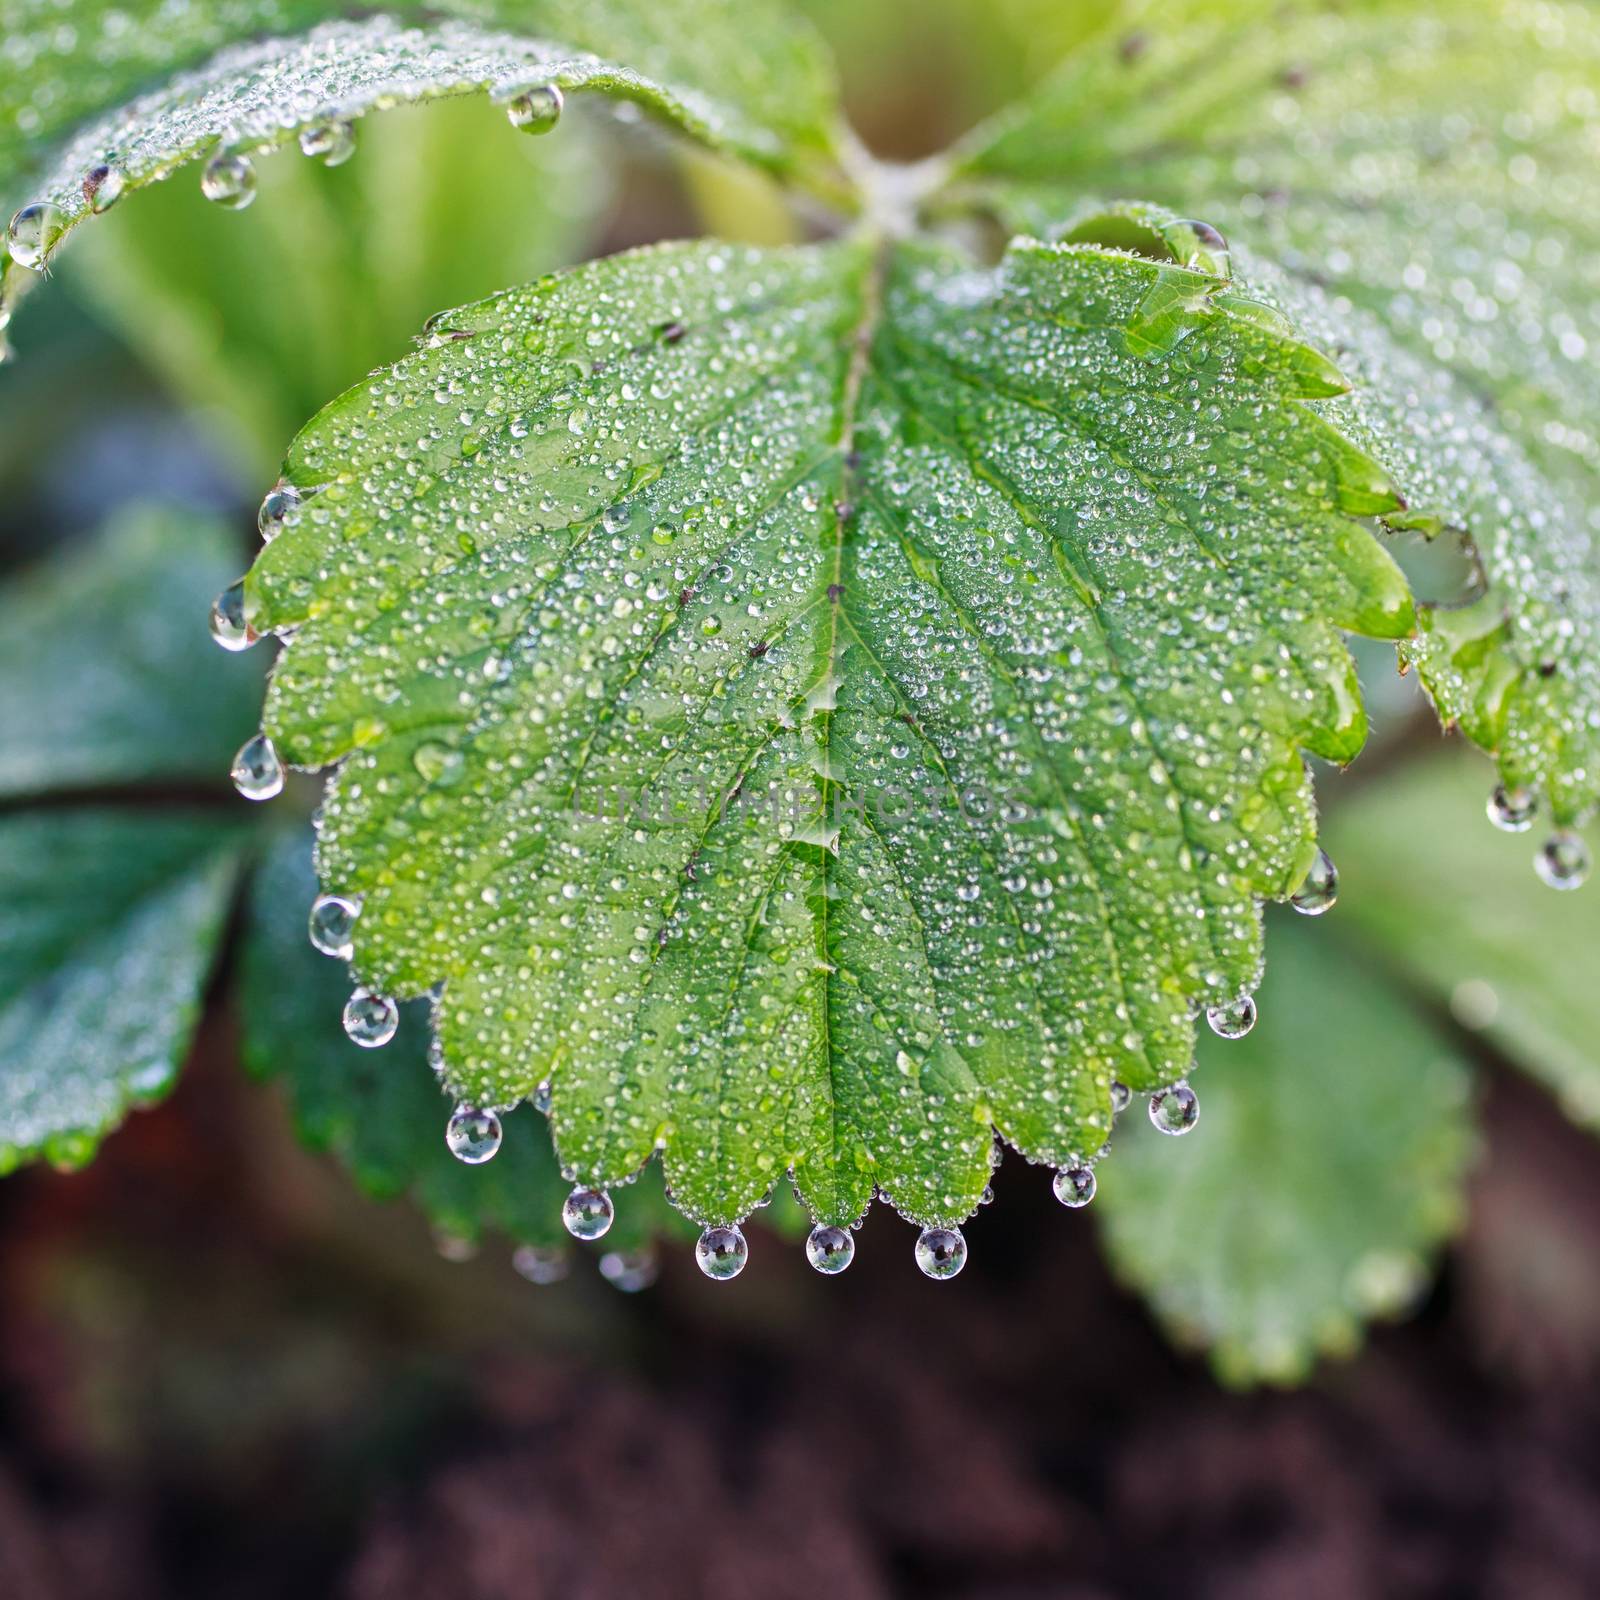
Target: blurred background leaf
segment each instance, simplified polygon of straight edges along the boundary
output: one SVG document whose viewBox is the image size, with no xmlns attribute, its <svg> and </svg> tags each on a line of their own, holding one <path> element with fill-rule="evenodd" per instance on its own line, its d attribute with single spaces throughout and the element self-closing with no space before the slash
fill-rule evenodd
<svg viewBox="0 0 1600 1600">
<path fill-rule="evenodd" d="M 1530 863 L 1544 836 L 1537 823 L 1520 837 L 1498 833 L 1485 819 L 1485 804 L 1493 779 L 1489 764 L 1462 748 L 1408 763 L 1379 782 L 1365 784 L 1331 815 L 1326 838 L 1346 884 L 1339 916 L 1388 969 L 1553 1092 L 1569 1118 L 1600 1133 L 1600 988 L 1594 969 L 1600 946 L 1600 905 L 1593 888 L 1558 894 L 1541 884 Z"/>
<path fill-rule="evenodd" d="M 1363 1320 L 1408 1311 L 1430 1281 L 1432 1255 L 1464 1218 L 1464 1179 L 1474 1140 L 1467 1073 L 1446 1031 L 1386 983 L 1381 972 L 1353 957 L 1328 929 L 1283 913 L 1270 920 L 1268 969 L 1254 1031 L 1241 1040 L 1200 1039 L 1195 1084 L 1203 1109 L 1197 1130 L 1178 1140 L 1156 1133 L 1138 1099 L 1122 1119 L 1095 1203 L 1114 1270 L 1143 1293 L 1178 1342 L 1209 1349 L 1214 1370 L 1227 1383 L 1302 1380 L 1320 1355 L 1347 1355 L 1358 1345 Z"/>
<path fill-rule="evenodd" d="M 207 617 L 214 596 L 240 575 L 238 544 L 218 521 L 169 509 L 149 508 L 121 513 L 93 539 L 21 574 L 0 591 L 0 799 L 87 788 L 124 790 L 180 780 L 202 782 L 224 795 L 229 757 L 259 720 L 262 661 L 221 654 L 208 637 Z"/>
<path fill-rule="evenodd" d="M 100 1140 L 133 1106 L 152 1103 L 170 1090 L 193 1036 L 205 982 L 213 966 L 239 861 L 240 832 L 233 824 L 168 811 L 141 813 L 57 810 L 0 818 L 0 1013 L 0 1175 L 40 1153 L 59 1166 L 78 1167 L 92 1158 Z"/>
</svg>

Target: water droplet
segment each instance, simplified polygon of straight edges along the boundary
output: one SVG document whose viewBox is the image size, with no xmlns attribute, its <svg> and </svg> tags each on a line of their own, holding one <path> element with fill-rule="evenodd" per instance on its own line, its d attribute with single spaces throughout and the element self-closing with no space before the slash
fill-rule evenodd
<svg viewBox="0 0 1600 1600">
<path fill-rule="evenodd" d="M 854 1239 L 846 1229 L 818 1224 L 809 1232 L 805 1247 L 808 1260 L 814 1269 L 826 1275 L 835 1275 L 845 1270 L 852 1262 L 855 1249 Z"/>
<path fill-rule="evenodd" d="M 413 752 L 413 766 L 426 783 L 441 787 L 449 787 L 461 778 L 465 765 L 465 758 L 460 750 L 438 741 L 424 741 Z"/>
<path fill-rule="evenodd" d="M 528 134 L 544 134 L 553 129 L 560 119 L 564 104 L 564 96 L 558 85 L 544 84 L 532 87 L 514 96 L 507 105 L 507 116 L 513 127 Z"/>
<path fill-rule="evenodd" d="M 515 1250 L 512 1257 L 512 1268 L 529 1283 L 542 1286 L 558 1283 L 567 1277 L 570 1265 L 568 1251 L 559 1247 L 538 1246 L 523 1244 Z"/>
<path fill-rule="evenodd" d="M 94 214 L 102 214 L 112 208 L 126 191 L 126 175 L 109 163 L 96 166 L 87 173 L 82 184 L 82 191 Z"/>
<path fill-rule="evenodd" d="M 241 796 L 253 801 L 263 801 L 273 798 L 281 792 L 284 782 L 283 769 L 273 745 L 264 734 L 258 734 L 243 745 L 235 756 L 231 771 L 233 783 Z"/>
<path fill-rule="evenodd" d="M 360 912 L 360 902 L 343 896 L 322 894 L 313 902 L 309 917 L 309 939 L 314 948 L 326 955 L 348 961 L 353 953 L 353 929 Z"/>
<path fill-rule="evenodd" d="M 1125 1111 L 1131 1102 L 1132 1095 L 1128 1086 L 1119 1081 L 1113 1080 L 1110 1086 L 1111 1105 L 1114 1114 L 1119 1114 Z"/>
<path fill-rule="evenodd" d="M 257 642 L 259 636 L 249 625 L 245 616 L 244 583 L 242 579 L 220 593 L 214 601 L 210 613 L 210 630 L 215 643 L 231 652 L 242 651 Z"/>
<path fill-rule="evenodd" d="M 647 1248 L 627 1251 L 608 1251 L 601 1256 L 598 1265 L 601 1275 L 614 1287 L 623 1293 L 636 1293 L 653 1285 L 659 1274 L 658 1261 L 653 1250 Z"/>
<path fill-rule="evenodd" d="M 1319 847 L 1316 857 L 1304 881 L 1290 897 L 1290 904 L 1304 915 L 1320 915 L 1333 907 L 1337 900 L 1338 884 L 1337 870 L 1328 854 Z"/>
<path fill-rule="evenodd" d="M 1149 1115 L 1152 1125 L 1163 1134 L 1178 1136 L 1189 1132 L 1197 1124 L 1200 1107 L 1194 1091 L 1185 1083 L 1181 1082 L 1152 1095 L 1149 1104 Z"/>
<path fill-rule="evenodd" d="M 604 1190 L 576 1186 L 563 1203 L 562 1219 L 567 1231 L 579 1240 L 592 1241 L 603 1237 L 612 1225 L 614 1214 L 613 1202 Z"/>
<path fill-rule="evenodd" d="M 204 169 L 201 179 L 201 190 L 206 199 L 227 209 L 242 210 L 255 200 L 257 189 L 257 179 L 254 167 L 247 157 L 237 154 L 222 154 L 213 158 Z"/>
<path fill-rule="evenodd" d="M 536 1087 L 530 1099 L 530 1103 L 536 1111 L 543 1115 L 549 1115 L 553 1100 L 552 1084 L 547 1080 L 543 1080 Z"/>
<path fill-rule="evenodd" d="M 696 1260 L 701 1270 L 707 1277 L 717 1280 L 727 1280 L 738 1276 L 744 1269 L 748 1256 L 748 1246 L 739 1226 L 707 1227 L 700 1236 L 695 1248 Z"/>
<path fill-rule="evenodd" d="M 264 542 L 271 542 L 281 531 L 285 521 L 302 503 L 301 493 L 292 485 L 281 482 L 272 488 L 263 499 L 258 514 L 258 529 Z"/>
<path fill-rule="evenodd" d="M 1093 1170 L 1084 1166 L 1075 1166 L 1058 1171 L 1053 1178 L 1052 1187 L 1056 1199 L 1064 1206 L 1075 1209 L 1087 1206 L 1094 1198 L 1098 1186 Z"/>
<path fill-rule="evenodd" d="M 960 1229 L 931 1227 L 923 1230 L 916 1241 L 915 1256 L 918 1267 L 926 1276 L 936 1279 L 948 1279 L 960 1274 L 966 1262 L 967 1248 Z"/>
<path fill-rule="evenodd" d="M 1536 792 L 1521 786 L 1509 787 L 1501 783 L 1494 790 L 1488 800 L 1486 809 L 1489 821 L 1497 828 L 1508 833 L 1521 833 L 1530 829 L 1538 807 Z"/>
<path fill-rule="evenodd" d="M 1591 865 L 1590 851 L 1584 841 L 1571 830 L 1562 830 L 1552 835 L 1535 855 L 1534 862 L 1536 873 L 1544 884 L 1555 890 L 1575 890 L 1586 881 Z"/>
<path fill-rule="evenodd" d="M 344 1031 L 353 1042 L 364 1048 L 377 1048 L 389 1043 L 397 1032 L 399 1018 L 398 1007 L 393 999 L 372 994 L 364 988 L 357 988 L 346 1003 L 343 1013 Z"/>
<path fill-rule="evenodd" d="M 317 159 L 330 168 L 342 165 L 354 155 L 356 147 L 355 131 L 349 121 L 331 120 L 312 125 L 301 131 L 298 141 L 301 152 L 309 158 Z"/>
<path fill-rule="evenodd" d="M 482 1164 L 495 1156 L 500 1148 L 503 1136 L 500 1119 L 493 1111 L 462 1104 L 457 1107 L 447 1123 L 446 1144 L 452 1155 L 462 1162 L 472 1165 Z"/>
<path fill-rule="evenodd" d="M 1242 1038 L 1252 1030 L 1257 1020 L 1257 1006 L 1253 997 L 1247 994 L 1226 1005 L 1209 1009 L 1206 1014 L 1208 1023 L 1214 1033 L 1223 1038 L 1231 1040 Z"/>
<path fill-rule="evenodd" d="M 50 253 L 66 229 L 66 218 L 59 208 L 47 202 L 28 205 L 17 211 L 11 220 L 8 231 L 8 244 L 11 257 L 18 265 L 35 270 L 42 270 Z"/>
</svg>

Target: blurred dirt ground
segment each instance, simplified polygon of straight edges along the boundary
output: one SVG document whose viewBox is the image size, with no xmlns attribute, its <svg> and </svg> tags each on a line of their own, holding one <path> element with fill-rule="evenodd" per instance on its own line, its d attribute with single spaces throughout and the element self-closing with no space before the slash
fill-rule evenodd
<svg viewBox="0 0 1600 1600">
<path fill-rule="evenodd" d="M 516 1279 L 497 1245 L 463 1266 L 442 1260 L 413 1212 L 358 1199 L 335 1169 L 294 1145 L 277 1099 L 232 1071 L 232 1038 L 217 1024 L 173 1102 L 136 1120 L 83 1175 L 27 1174 L 0 1186 L 0 1591 L 33 1600 L 335 1596 L 356 1600 L 544 1600 L 949 1597 L 971 1600 L 1138 1595 L 1255 1597 L 1481 1596 L 1575 1600 L 1600 1591 L 1600 1407 L 1593 1382 L 1600 1337 L 1600 1183 L 1586 1142 L 1520 1084 L 1494 1086 L 1473 1227 L 1424 1313 L 1301 1393 L 1224 1394 L 1197 1361 L 1174 1355 L 1100 1264 L 1087 1218 L 1062 1214 L 1040 1173 L 1009 1163 L 970 1232 L 972 1263 L 958 1284 L 932 1285 L 914 1272 L 907 1226 L 876 1215 L 845 1278 L 817 1279 L 796 1246 L 757 1233 L 745 1277 L 714 1287 L 674 1253 L 654 1290 L 624 1297 L 580 1261 L 567 1283 L 539 1290 Z"/>
</svg>

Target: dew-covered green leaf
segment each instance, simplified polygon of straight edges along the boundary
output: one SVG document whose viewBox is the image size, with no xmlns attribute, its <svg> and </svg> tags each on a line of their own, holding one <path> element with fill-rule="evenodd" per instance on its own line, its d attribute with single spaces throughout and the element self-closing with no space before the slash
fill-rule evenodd
<svg viewBox="0 0 1600 1600">
<path fill-rule="evenodd" d="M 550 1078 L 561 1158 L 590 1182 L 617 1182 L 661 1149 L 677 1200 L 700 1220 L 733 1220 L 791 1169 L 816 1215 L 848 1223 L 878 1190 L 919 1221 L 969 1214 L 989 1178 L 993 1129 L 1034 1157 L 1061 1163 L 1099 1147 L 1114 1080 L 1157 1087 L 1189 1068 L 1193 1007 L 1254 987 L 1261 963 L 1258 900 L 1294 889 L 1316 848 L 1303 749 L 1348 761 L 1366 726 L 1340 626 L 1391 637 L 1412 626 L 1406 586 L 1359 518 L 1394 505 L 1387 478 L 1304 403 L 1342 387 L 1332 366 L 1212 275 L 1087 246 L 1017 245 L 993 271 L 919 247 L 849 243 L 774 253 L 697 243 L 618 256 L 441 318 L 428 347 L 332 404 L 296 441 L 286 469 L 306 500 L 252 570 L 248 602 L 258 628 L 294 632 L 272 680 L 265 725 L 291 763 L 340 766 L 326 801 L 318 867 L 327 888 L 364 897 L 355 962 L 365 981 L 402 997 L 444 986 L 436 1015 L 448 1077 L 468 1098 L 510 1104 Z"/>
<path fill-rule="evenodd" d="M 954 184 L 1018 225 L 1045 233 L 1097 203 L 1137 194 L 1218 226 L 1250 255 L 1243 269 L 1337 357 L 1357 391 L 1342 409 L 1394 475 L 1410 507 L 1394 521 L 1465 531 L 1480 560 L 1487 592 L 1466 608 L 1424 607 L 1411 653 L 1442 713 L 1498 757 L 1505 780 L 1544 791 L 1561 822 L 1586 814 L 1600 791 L 1600 504 L 1592 490 L 1600 458 L 1600 230 L 1593 201 L 1600 132 L 1600 15 L 1591 4 L 1516 0 L 1227 0 L 1162 0 L 1139 9 L 1136 24 L 1079 49 L 1042 96 L 973 137 Z"/>
<path fill-rule="evenodd" d="M 247 159 L 314 129 L 344 129 L 371 110 L 447 96 L 485 92 L 509 104 L 529 89 L 594 92 L 636 105 L 711 146 L 831 192 L 839 190 L 832 76 L 815 37 L 772 0 L 557 0 L 396 8 L 398 13 L 343 20 L 340 5 L 255 0 L 176 7 L 147 1 L 113 9 L 93 0 L 6 0 L 0 11 L 0 192 L 5 212 L 30 207 L 12 223 L 4 285 L 19 290 L 26 269 L 46 261 L 69 229 L 122 196 L 200 158 Z M 249 181 L 247 164 L 214 186 L 232 204 Z"/>
<path fill-rule="evenodd" d="M 1458 754 L 1415 764 L 1337 809 L 1330 821 L 1332 844 L 1350 889 L 1340 909 L 1383 960 L 1554 1093 L 1571 1119 L 1600 1133 L 1600 993 L 1594 980 L 1594 960 L 1600 948 L 1600 910 L 1592 892 L 1552 894 L 1529 868 L 1540 841 L 1534 832 L 1506 838 L 1486 825 L 1483 776 L 1472 761 Z"/>
<path fill-rule="evenodd" d="M 166 508 L 127 512 L 93 540 L 25 573 L 0 590 L 0 797 L 15 799 L 57 790 L 130 787 L 197 779 L 220 782 L 231 753 L 252 728 L 260 682 L 259 664 L 220 654 L 208 638 L 205 619 L 214 596 L 240 575 L 237 542 L 217 522 Z"/>
<path fill-rule="evenodd" d="M 80 1166 L 130 1109 L 159 1099 L 171 1088 L 188 1047 L 207 974 L 211 970 L 237 868 L 239 833 L 234 825 L 195 816 L 96 810 L 10 815 L 0 823 L 0 1080 L 0 1173 L 41 1154 L 61 1166 Z"/>
<path fill-rule="evenodd" d="M 1161 1322 L 1178 1341 L 1208 1349 L 1218 1375 L 1232 1383 L 1299 1380 L 1320 1355 L 1346 1355 L 1358 1344 L 1363 1321 L 1407 1311 L 1429 1281 L 1431 1256 L 1464 1215 L 1463 1182 L 1474 1144 L 1467 1075 L 1446 1031 L 1388 985 L 1380 971 L 1354 958 L 1324 926 L 1288 925 L 1287 917 L 1272 928 L 1273 951 L 1256 1028 L 1242 1040 L 1203 1039 L 1199 1047 L 1204 1109 L 1197 1132 L 1178 1141 L 1155 1132 L 1138 1101 L 1124 1116 L 1094 1204 L 1114 1269 L 1148 1298 Z M 1351 882 L 1345 900 L 1364 898 Z"/>
<path fill-rule="evenodd" d="M 309 837 L 291 833 L 276 842 L 254 880 L 242 972 L 243 1048 L 246 1064 L 256 1075 L 283 1083 L 292 1100 L 297 1128 L 309 1145 L 337 1154 L 363 1189 L 382 1199 L 409 1193 L 443 1235 L 475 1243 L 490 1228 L 523 1243 L 550 1248 L 571 1243 L 561 1224 L 561 1205 L 571 1185 L 560 1176 L 544 1118 L 527 1106 L 503 1117 L 504 1143 L 494 1160 L 474 1167 L 456 1160 L 447 1150 L 443 1132 L 451 1107 L 428 1060 L 428 1002 L 407 1005 L 395 1040 L 380 1050 L 364 1050 L 345 1037 L 339 1014 L 352 988 L 344 964 L 315 952 L 307 937 L 307 912 L 317 892 Z M 676 1231 L 683 1225 L 662 1196 L 659 1173 L 652 1170 L 640 1184 L 616 1195 L 616 1219 L 604 1240 L 606 1249 L 638 1249 L 664 1229 Z"/>
</svg>

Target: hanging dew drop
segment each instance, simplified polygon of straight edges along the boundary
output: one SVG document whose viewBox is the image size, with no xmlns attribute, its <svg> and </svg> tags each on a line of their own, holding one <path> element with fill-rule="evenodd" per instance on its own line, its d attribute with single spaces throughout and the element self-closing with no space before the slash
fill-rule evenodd
<svg viewBox="0 0 1600 1600">
<path fill-rule="evenodd" d="M 1337 900 L 1338 886 L 1338 873 L 1330 857 L 1319 847 L 1313 864 L 1302 884 L 1290 897 L 1290 903 L 1296 911 L 1309 916 L 1321 915 L 1333 907 Z"/>
<path fill-rule="evenodd" d="M 849 1267 L 853 1260 L 855 1249 L 854 1239 L 847 1230 L 834 1226 L 817 1225 L 809 1232 L 805 1248 L 808 1261 L 815 1270 L 826 1275 L 837 1275 Z"/>
<path fill-rule="evenodd" d="M 343 1027 L 348 1037 L 359 1046 L 370 1049 L 387 1045 L 395 1036 L 399 1020 L 398 1007 L 393 999 L 374 995 L 364 988 L 358 988 L 346 1003 L 343 1013 Z"/>
<path fill-rule="evenodd" d="M 1243 995 L 1228 1005 L 1209 1009 L 1206 1014 L 1208 1023 L 1213 1032 L 1223 1039 L 1234 1040 L 1247 1036 L 1254 1027 L 1257 1019 L 1257 1007 L 1254 998 L 1249 995 Z"/>
<path fill-rule="evenodd" d="M 309 158 L 319 160 L 328 168 L 338 167 L 352 158 L 356 148 L 355 130 L 348 121 L 330 120 L 315 124 L 301 131 L 298 142 L 302 154 Z"/>
<path fill-rule="evenodd" d="M 47 202 L 28 205 L 17 211 L 11 220 L 8 231 L 8 245 L 11 258 L 19 265 L 37 271 L 43 270 L 49 255 L 66 229 L 66 218 L 59 208 Z"/>
<path fill-rule="evenodd" d="M 967 1247 L 960 1229 L 932 1227 L 923 1230 L 917 1239 L 914 1252 L 917 1265 L 924 1275 L 937 1280 L 949 1279 L 958 1275 L 966 1265 Z"/>
<path fill-rule="evenodd" d="M 549 133 L 559 122 L 564 106 L 564 96 L 558 85 L 544 84 L 532 87 L 515 95 L 507 104 L 507 116 L 512 126 L 525 133 L 536 135 Z"/>
<path fill-rule="evenodd" d="M 353 930 L 360 911 L 360 902 L 342 896 L 325 894 L 318 896 L 311 907 L 308 930 L 310 942 L 320 953 L 343 960 L 349 960 L 353 954 Z"/>
<path fill-rule="evenodd" d="M 1197 1096 L 1187 1083 L 1181 1082 L 1169 1088 L 1156 1092 L 1149 1101 L 1149 1115 L 1152 1125 L 1161 1133 L 1172 1136 L 1178 1136 L 1188 1133 L 1196 1126 L 1200 1110 Z"/>
<path fill-rule="evenodd" d="M 256 643 L 260 637 L 246 621 L 244 598 L 244 581 L 241 579 L 219 594 L 212 605 L 209 624 L 212 637 L 219 646 L 231 652 L 239 652 Z"/>
<path fill-rule="evenodd" d="M 736 1277 L 743 1271 L 748 1259 L 748 1247 L 741 1229 L 736 1226 L 707 1227 L 701 1234 L 695 1248 L 696 1259 L 701 1271 L 712 1280 L 723 1281 Z"/>
<path fill-rule="evenodd" d="M 281 792 L 284 784 L 284 772 L 274 746 L 264 734 L 258 734 L 243 745 L 236 755 L 230 772 L 236 790 L 246 799 L 257 802 L 269 800 Z"/>
<path fill-rule="evenodd" d="M 1110 1095 L 1113 1114 L 1120 1114 L 1126 1110 L 1131 1102 L 1132 1095 L 1128 1086 L 1119 1081 L 1113 1080 L 1110 1086 Z"/>
<path fill-rule="evenodd" d="M 564 1280 L 568 1275 L 570 1264 L 567 1251 L 558 1247 L 538 1246 L 524 1244 L 516 1249 L 512 1257 L 512 1266 L 519 1276 L 534 1285 L 545 1286 Z"/>
<path fill-rule="evenodd" d="M 102 164 L 93 168 L 85 177 L 82 184 L 82 192 L 92 211 L 96 214 L 102 214 L 112 208 L 125 193 L 127 184 L 126 176 L 117 168 L 109 164 Z"/>
<path fill-rule="evenodd" d="M 654 1251 L 647 1248 L 627 1251 L 608 1251 L 599 1258 L 598 1267 L 601 1276 L 620 1292 L 632 1294 L 648 1288 L 655 1283 L 659 1274 L 658 1262 Z"/>
<path fill-rule="evenodd" d="M 257 191 L 257 175 L 249 158 L 239 154 L 222 154 L 213 158 L 204 169 L 201 179 L 201 190 L 206 199 L 229 210 L 244 210 L 254 201 Z"/>
<path fill-rule="evenodd" d="M 547 1080 L 542 1080 L 536 1087 L 529 1101 L 534 1109 L 542 1115 L 549 1115 L 552 1105 L 553 1092 L 551 1083 Z"/>
<path fill-rule="evenodd" d="M 1079 1165 L 1057 1171 L 1052 1181 L 1052 1189 L 1056 1199 L 1065 1207 L 1076 1209 L 1086 1206 L 1094 1199 L 1098 1183 L 1091 1168 Z"/>
<path fill-rule="evenodd" d="M 1574 890 L 1582 886 L 1589 874 L 1591 862 L 1589 849 L 1580 836 L 1569 830 L 1560 830 L 1547 840 L 1533 858 L 1535 870 L 1541 881 L 1550 888 L 1561 891 Z"/>
<path fill-rule="evenodd" d="M 264 542 L 270 543 L 281 532 L 287 518 L 301 506 L 302 498 L 300 492 L 292 485 L 280 482 L 271 489 L 264 498 L 259 509 L 257 521 L 258 529 Z"/>
<path fill-rule="evenodd" d="M 503 1133 L 499 1117 L 492 1110 L 463 1105 L 458 1105 L 448 1121 L 446 1132 L 446 1146 L 458 1160 L 470 1165 L 481 1165 L 493 1158 L 500 1149 Z"/>
<path fill-rule="evenodd" d="M 1537 795 L 1527 787 L 1499 784 L 1491 794 L 1486 807 L 1488 819 L 1496 828 L 1508 833 L 1523 833 L 1530 829 L 1537 811 Z"/>
<path fill-rule="evenodd" d="M 569 1195 L 563 1205 L 562 1216 L 563 1223 L 569 1233 L 580 1240 L 593 1241 L 602 1237 L 610 1230 L 614 1217 L 613 1203 L 606 1191 L 592 1188 L 576 1187 Z"/>
</svg>

